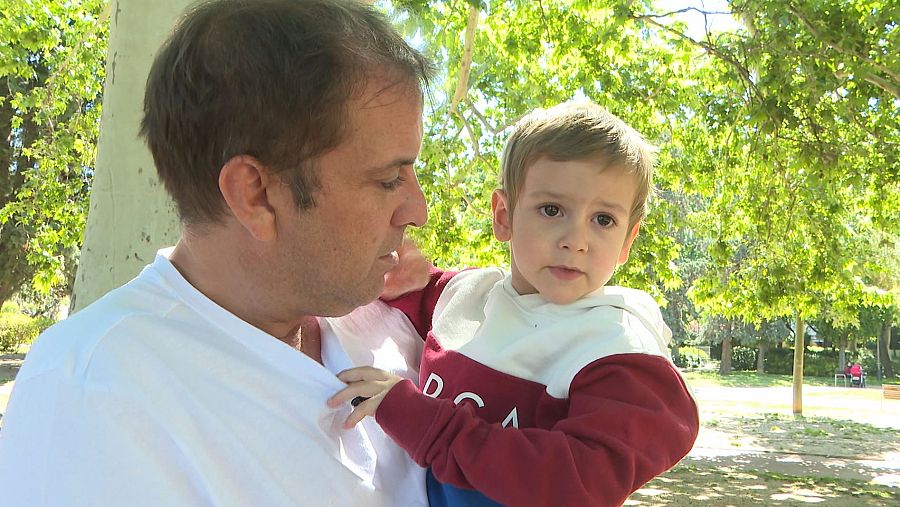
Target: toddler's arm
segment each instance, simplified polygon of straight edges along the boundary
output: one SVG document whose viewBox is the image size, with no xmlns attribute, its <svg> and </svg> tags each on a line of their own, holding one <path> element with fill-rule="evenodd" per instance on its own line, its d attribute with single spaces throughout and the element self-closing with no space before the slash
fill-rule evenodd
<svg viewBox="0 0 900 507">
<path fill-rule="evenodd" d="M 460 487 L 475 489 L 504 505 L 543 506 L 570 505 L 619 506 L 634 491 L 651 479 L 675 465 L 692 447 L 699 429 L 697 408 L 687 387 L 673 366 L 664 358 L 642 354 L 621 354 L 600 359 L 584 368 L 573 381 L 570 388 L 568 413 L 549 428 L 506 428 L 479 418 L 470 404 L 455 406 L 450 399 L 435 399 L 424 395 L 410 382 L 398 382 L 379 402 L 381 409 L 375 415 L 379 425 L 422 466 L 431 467 L 437 480 Z"/>
</svg>

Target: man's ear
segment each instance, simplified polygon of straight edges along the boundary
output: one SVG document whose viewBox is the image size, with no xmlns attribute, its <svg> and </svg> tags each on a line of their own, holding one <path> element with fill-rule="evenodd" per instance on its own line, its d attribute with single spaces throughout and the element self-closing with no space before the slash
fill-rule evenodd
<svg viewBox="0 0 900 507">
<path fill-rule="evenodd" d="M 218 182 L 220 190 L 233 216 L 254 238 L 260 241 L 271 241 L 275 236 L 276 212 L 270 198 L 271 186 L 281 183 L 280 179 L 254 157 L 243 155 L 231 157 L 223 166 L 220 172 Z"/>
<path fill-rule="evenodd" d="M 511 240 L 511 214 L 509 208 L 508 198 L 505 192 L 500 189 L 496 189 L 492 194 L 492 198 L 491 202 L 493 221 L 492 226 L 494 234 L 497 240 L 504 242 Z"/>
<path fill-rule="evenodd" d="M 632 245 L 637 236 L 639 232 L 641 223 L 637 222 L 633 227 L 626 238 L 619 256 L 618 263 L 620 265 L 624 264 L 628 259 Z"/>
</svg>

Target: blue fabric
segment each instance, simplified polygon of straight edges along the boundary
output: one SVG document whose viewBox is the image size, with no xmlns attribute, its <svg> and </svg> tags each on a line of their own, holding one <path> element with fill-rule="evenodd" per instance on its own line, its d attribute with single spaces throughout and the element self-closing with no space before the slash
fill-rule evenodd
<svg viewBox="0 0 900 507">
<path fill-rule="evenodd" d="M 502 505 L 490 499 L 479 492 L 473 490 L 458 488 L 452 485 L 440 483 L 433 475 L 431 469 L 427 469 L 426 480 L 427 493 L 430 507 L 446 507 L 465 506 L 469 507 L 473 506 L 478 507 L 502 507 Z"/>
</svg>

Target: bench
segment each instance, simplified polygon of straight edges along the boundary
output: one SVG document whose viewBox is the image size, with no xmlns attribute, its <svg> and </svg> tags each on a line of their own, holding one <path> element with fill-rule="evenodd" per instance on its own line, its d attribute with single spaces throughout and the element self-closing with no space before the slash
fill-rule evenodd
<svg viewBox="0 0 900 507">
<path fill-rule="evenodd" d="M 900 385 L 894 384 L 881 384 L 881 410 L 884 410 L 884 400 L 896 400 L 900 401 Z"/>
<path fill-rule="evenodd" d="M 900 385 L 888 384 L 883 384 L 882 387 L 883 399 L 900 400 Z"/>
</svg>

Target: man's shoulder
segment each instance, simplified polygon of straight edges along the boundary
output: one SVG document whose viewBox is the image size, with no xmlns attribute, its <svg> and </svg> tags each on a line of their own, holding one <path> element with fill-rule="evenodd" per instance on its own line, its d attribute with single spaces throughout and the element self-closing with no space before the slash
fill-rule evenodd
<svg viewBox="0 0 900 507">
<path fill-rule="evenodd" d="M 73 334 L 92 336 L 101 336 L 119 327 L 126 326 L 133 320 L 167 313 L 180 302 L 152 270 L 145 269 L 142 273 L 127 283 L 109 292 L 80 311 L 59 322 L 47 330 L 47 334 Z"/>
<path fill-rule="evenodd" d="M 141 334 L 150 322 L 159 322 L 161 317 L 178 303 L 159 286 L 143 278 L 143 274 L 133 280 L 109 292 L 80 311 L 53 325 L 40 335 L 28 353 L 22 369 L 17 376 L 17 380 L 24 380 L 33 375 L 38 375 L 54 369 L 64 368 L 71 373 L 78 373 L 111 340 L 121 345 L 119 338 L 128 339 Z"/>
</svg>

